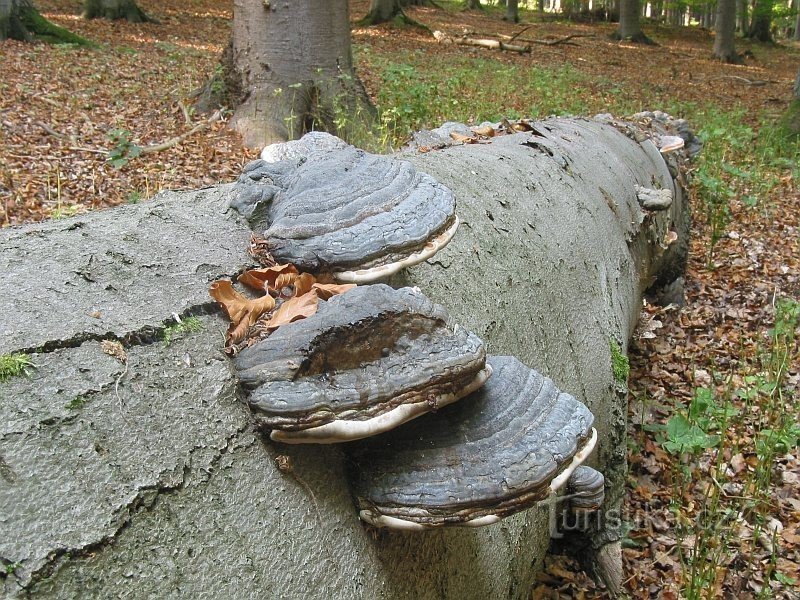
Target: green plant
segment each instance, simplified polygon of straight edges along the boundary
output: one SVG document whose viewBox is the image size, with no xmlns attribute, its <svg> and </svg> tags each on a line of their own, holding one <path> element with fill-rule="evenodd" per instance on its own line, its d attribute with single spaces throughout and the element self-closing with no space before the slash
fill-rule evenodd
<svg viewBox="0 0 800 600">
<path fill-rule="evenodd" d="M 114 146 L 109 150 L 107 159 L 110 164 L 116 168 L 121 168 L 126 165 L 129 161 L 137 157 L 141 154 L 141 147 L 132 142 L 132 133 L 123 129 L 113 129 L 108 134 L 108 138 Z"/>
<path fill-rule="evenodd" d="M 611 366 L 613 375 L 616 382 L 622 385 L 626 385 L 630 371 L 630 365 L 628 357 L 622 350 L 617 341 L 613 338 L 609 338 L 609 344 L 611 356 Z"/>
<path fill-rule="evenodd" d="M 69 402 L 65 404 L 65 408 L 71 410 L 76 410 L 81 408 L 89 401 L 87 397 L 79 395 L 75 397 Z"/>
<path fill-rule="evenodd" d="M 4 382 L 12 377 L 27 374 L 30 369 L 36 366 L 30 361 L 30 357 L 26 354 L 22 353 L 12 353 L 8 354 L 0 355 L 0 382 Z"/>
<path fill-rule="evenodd" d="M 200 331 L 204 328 L 202 322 L 199 318 L 193 317 L 187 317 L 175 324 L 167 327 L 164 329 L 162 337 L 165 346 L 169 346 L 175 339 L 187 333 Z"/>
</svg>

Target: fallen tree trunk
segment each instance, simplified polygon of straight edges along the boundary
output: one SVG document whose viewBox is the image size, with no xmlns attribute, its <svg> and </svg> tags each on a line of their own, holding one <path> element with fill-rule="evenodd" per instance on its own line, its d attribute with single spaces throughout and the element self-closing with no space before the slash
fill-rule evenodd
<svg viewBox="0 0 800 600">
<path fill-rule="evenodd" d="M 238 273 L 250 260 L 246 253 L 251 232 L 246 222 L 229 209 L 231 185 L 185 193 L 163 193 L 151 202 L 0 232 L 0 332 L 0 355 L 25 352 L 36 368 L 0 383 L 0 556 L 5 566 L 4 592 L 10 597 L 151 596 L 354 598 L 526 598 L 549 543 L 548 511 L 532 509 L 480 530 L 451 529 L 416 535 L 372 531 L 359 523 L 347 485 L 347 447 L 289 447 L 262 440 L 238 395 L 231 364 L 220 352 L 227 323 L 208 297 L 209 282 Z M 625 470 L 625 383 L 614 377 L 614 340 L 624 350 L 639 314 L 642 293 L 654 284 L 667 284 L 681 275 L 688 225 L 683 194 L 653 142 L 633 140 L 610 125 L 584 119 L 557 119 L 535 124 L 534 131 L 493 138 L 491 143 L 452 146 L 403 156 L 454 190 L 462 223 L 456 238 L 429 263 L 397 276 L 392 283 L 416 285 L 486 341 L 490 352 L 514 354 L 587 404 L 595 414 L 601 448 L 594 462 L 607 476 L 607 513 L 619 506 Z M 637 186 L 670 190 L 673 200 L 666 210 L 643 212 L 637 199 Z M 591 547 L 599 552 L 621 532 L 602 527 L 592 534 Z"/>
</svg>

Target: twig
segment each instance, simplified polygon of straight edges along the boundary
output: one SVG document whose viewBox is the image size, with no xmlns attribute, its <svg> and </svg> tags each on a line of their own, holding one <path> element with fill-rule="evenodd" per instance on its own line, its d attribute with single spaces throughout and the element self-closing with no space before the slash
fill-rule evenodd
<svg viewBox="0 0 800 600">
<path fill-rule="evenodd" d="M 107 150 L 90 148 L 73 146 L 68 148 L 69 150 L 94 153 L 104 155 L 108 155 L 109 153 Z"/>
<path fill-rule="evenodd" d="M 200 123 L 189 131 L 173 138 L 162 143 L 143 147 L 142 146 L 140 154 L 145 154 L 163 151 L 181 143 L 191 136 L 206 128 L 215 122 L 221 119 L 222 115 L 222 110 L 217 110 L 214 114 L 205 121 Z"/>
<path fill-rule="evenodd" d="M 532 27 L 532 25 L 528 25 L 519 31 L 509 38 L 509 41 L 513 41 L 523 33 Z"/>
<path fill-rule="evenodd" d="M 735 75 L 724 75 L 712 78 L 708 81 L 723 79 L 732 79 L 746 84 L 752 86 L 763 86 L 769 83 L 778 83 L 777 81 L 771 80 L 751 80 L 744 77 L 739 76 Z"/>
<path fill-rule="evenodd" d="M 35 124 L 45 131 L 45 132 L 54 137 L 58 139 L 65 139 L 67 136 L 56 131 L 51 127 L 42 121 L 35 121 Z"/>
<path fill-rule="evenodd" d="M 519 38 L 519 41 L 522 41 L 528 43 L 538 44 L 548 46 L 553 46 L 568 43 L 570 39 L 580 38 L 584 38 L 595 37 L 594 34 L 572 34 L 567 36 L 553 40 L 538 40 L 523 38 Z M 576 45 L 574 44 L 568 44 L 571 45 Z"/>
</svg>

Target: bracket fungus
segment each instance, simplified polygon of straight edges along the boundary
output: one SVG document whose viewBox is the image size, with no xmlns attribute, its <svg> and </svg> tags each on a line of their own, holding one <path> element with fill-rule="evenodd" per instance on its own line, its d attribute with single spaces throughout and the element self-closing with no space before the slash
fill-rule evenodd
<svg viewBox="0 0 800 600">
<path fill-rule="evenodd" d="M 302 271 L 329 274 L 338 281 L 346 283 L 367 283 L 390 276 L 401 269 L 428 259 L 451 240 L 459 224 L 452 192 L 427 174 L 418 171 L 410 162 L 371 154 L 346 144 L 334 136 L 318 132 L 304 136 L 301 140 L 268 146 L 261 155 L 267 158 L 248 164 L 236 185 L 236 195 L 230 205 L 246 216 L 254 227 L 262 228 L 272 256 L 279 262 L 291 263 Z"/>
<path fill-rule="evenodd" d="M 592 413 L 574 397 L 558 390 L 552 381 L 524 365 L 514 357 L 489 357 L 493 375 L 485 385 L 455 405 L 407 425 L 379 438 L 359 443 L 352 454 L 354 491 L 361 519 L 375 526 L 409 530 L 421 530 L 449 525 L 478 526 L 492 524 L 507 516 L 535 505 L 560 489 L 592 452 L 597 438 Z M 596 490 L 594 479 L 589 487 Z"/>
<path fill-rule="evenodd" d="M 249 404 L 259 426 L 272 430 L 271 439 L 289 443 L 331 443 L 362 438 L 386 431 L 420 415 L 454 402 L 483 385 L 490 374 L 483 343 L 478 337 L 457 325 L 449 324 L 446 311 L 413 288 L 394 289 L 384 284 L 357 287 L 324 303 L 313 316 L 279 328 L 268 337 L 241 351 L 234 360 L 240 383 L 249 393 Z"/>
</svg>

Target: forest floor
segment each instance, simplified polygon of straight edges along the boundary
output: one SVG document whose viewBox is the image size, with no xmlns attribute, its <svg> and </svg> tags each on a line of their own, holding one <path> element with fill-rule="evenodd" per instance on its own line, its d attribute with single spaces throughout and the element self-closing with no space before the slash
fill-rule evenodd
<svg viewBox="0 0 800 600">
<path fill-rule="evenodd" d="M 354 52 L 360 74 L 382 114 L 389 140 L 398 143 L 413 127 L 434 126 L 447 119 L 476 122 L 510 117 L 664 110 L 689 119 L 707 141 L 692 183 L 693 235 L 684 307 L 645 305 L 640 329 L 632 344 L 630 381 L 629 490 L 624 511 L 626 588 L 635 598 L 800 597 L 800 428 L 797 424 L 800 355 L 795 337 L 800 309 L 800 192 L 797 145 L 780 141 L 772 124 L 788 104 L 800 59 L 800 44 L 762 45 L 736 41 L 746 55 L 743 65 L 723 65 L 709 58 L 714 37 L 708 30 L 645 25 L 657 47 L 610 41 L 613 24 L 558 21 L 523 12 L 519 26 L 503 22 L 498 11 L 466 12 L 445 3 L 446 10 L 414 8 L 407 13 L 433 30 L 474 37 L 512 36 L 533 48 L 526 54 L 438 44 L 427 29 L 353 26 Z M 0 52 L 0 225 L 9 226 L 144 200 L 162 189 L 190 189 L 233 180 L 256 153 L 244 150 L 222 120 L 212 121 L 192 108 L 193 93 L 213 73 L 230 32 L 233 3 L 208 0 L 140 0 L 139 5 L 159 22 L 143 24 L 82 20 L 79 1 L 39 0 L 36 4 L 49 19 L 100 44 L 99 49 L 4 42 Z M 535 598 L 599 598 L 605 594 L 569 557 L 552 556 L 533 593 Z M 351 2 L 353 21 L 367 13 L 367 0 Z M 182 142 L 176 138 L 200 127 Z"/>
</svg>

